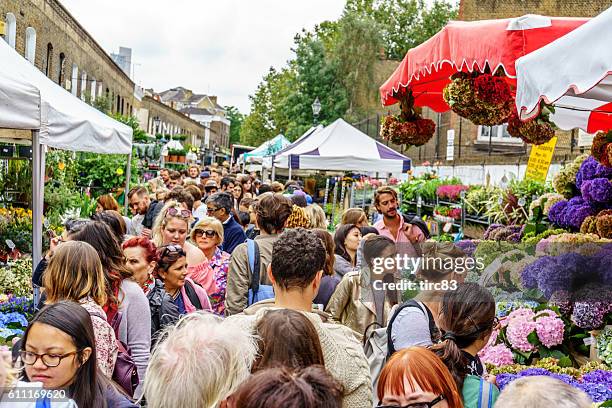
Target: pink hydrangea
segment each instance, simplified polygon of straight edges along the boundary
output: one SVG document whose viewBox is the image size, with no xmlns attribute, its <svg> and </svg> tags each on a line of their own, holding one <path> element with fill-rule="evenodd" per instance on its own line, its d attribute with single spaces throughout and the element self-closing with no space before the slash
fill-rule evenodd
<svg viewBox="0 0 612 408">
<path fill-rule="evenodd" d="M 527 308 L 520 308 L 511 312 L 507 317 L 507 319 L 508 323 L 515 319 L 524 320 L 531 320 L 535 317 L 535 313 L 531 309 Z"/>
<path fill-rule="evenodd" d="M 491 364 L 495 366 L 500 366 L 509 365 L 514 363 L 512 351 L 502 343 L 495 346 L 485 347 L 479 354 L 480 359 L 481 357 L 482 362 Z"/>
<path fill-rule="evenodd" d="M 541 343 L 545 346 L 549 348 L 553 346 L 561 344 L 563 341 L 565 327 L 563 321 L 554 315 L 552 316 L 547 316 L 539 317 L 536 321 L 536 332 Z"/>
<path fill-rule="evenodd" d="M 534 351 L 535 347 L 529 342 L 527 338 L 536 328 L 536 323 L 528 318 L 518 318 L 510 319 L 506 330 L 506 335 L 508 340 L 512 346 L 514 348 L 524 352 Z"/>
</svg>

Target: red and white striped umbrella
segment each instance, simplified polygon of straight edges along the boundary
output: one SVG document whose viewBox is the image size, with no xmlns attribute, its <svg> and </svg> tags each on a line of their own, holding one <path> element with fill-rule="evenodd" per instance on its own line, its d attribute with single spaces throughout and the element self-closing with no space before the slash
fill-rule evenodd
<svg viewBox="0 0 612 408">
<path fill-rule="evenodd" d="M 579 128 L 591 133 L 602 130 L 606 131 L 612 129 L 612 47 L 610 43 L 612 36 L 612 7 L 596 17 L 560 38 L 541 48 L 516 60 L 517 83 L 516 104 L 523 120 L 536 116 L 540 110 L 540 101 L 554 105 L 556 111 L 550 118 L 558 127 L 565 130 Z"/>
</svg>

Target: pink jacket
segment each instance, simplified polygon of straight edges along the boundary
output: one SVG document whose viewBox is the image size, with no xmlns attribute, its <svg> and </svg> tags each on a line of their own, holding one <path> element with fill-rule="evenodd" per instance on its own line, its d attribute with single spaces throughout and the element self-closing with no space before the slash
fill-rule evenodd
<svg viewBox="0 0 612 408">
<path fill-rule="evenodd" d="M 186 278 L 186 282 L 185 284 L 186 286 L 188 281 L 191 284 L 195 291 L 202 306 L 202 310 L 212 312 L 212 308 L 209 299 L 208 295 L 205 289 L 204 289 L 189 278 Z M 191 313 L 197 310 L 195 306 L 191 302 L 186 292 L 184 285 L 181 289 L 181 295 L 183 299 L 185 305 L 185 309 L 187 313 Z"/>
</svg>

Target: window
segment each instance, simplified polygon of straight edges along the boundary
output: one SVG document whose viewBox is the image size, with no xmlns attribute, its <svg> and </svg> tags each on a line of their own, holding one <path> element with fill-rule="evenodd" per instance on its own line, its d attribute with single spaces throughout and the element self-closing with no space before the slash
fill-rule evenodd
<svg viewBox="0 0 612 408">
<path fill-rule="evenodd" d="M 35 63 L 36 41 L 36 30 L 31 27 L 26 27 L 25 46 L 25 58 L 34 65 Z"/>
<path fill-rule="evenodd" d="M 489 142 L 489 141 L 497 143 L 523 144 L 522 139 L 513 137 L 507 132 L 507 124 L 502 125 L 494 126 L 478 126 L 478 135 L 477 140 L 480 142 Z"/>
<path fill-rule="evenodd" d="M 14 49 L 16 45 L 16 16 L 12 13 L 6 13 L 6 24 L 5 41 Z"/>
<path fill-rule="evenodd" d="M 47 54 L 45 68 L 45 74 L 48 78 L 52 72 L 53 52 L 53 45 L 49 42 L 47 45 Z"/>
<path fill-rule="evenodd" d="M 77 80 L 78 82 L 78 66 L 75 64 L 72 65 L 71 85 L 71 93 L 75 96 L 77 96 L 77 91 L 78 85 Z"/>
<path fill-rule="evenodd" d="M 82 100 L 85 100 L 86 98 L 87 90 L 86 86 L 87 82 L 87 74 L 84 70 L 81 75 L 81 92 L 80 96 Z"/>
<path fill-rule="evenodd" d="M 58 84 L 63 87 L 63 83 L 65 74 L 64 69 L 65 71 L 65 55 L 64 53 L 60 53 L 59 57 L 58 74 Z"/>
</svg>

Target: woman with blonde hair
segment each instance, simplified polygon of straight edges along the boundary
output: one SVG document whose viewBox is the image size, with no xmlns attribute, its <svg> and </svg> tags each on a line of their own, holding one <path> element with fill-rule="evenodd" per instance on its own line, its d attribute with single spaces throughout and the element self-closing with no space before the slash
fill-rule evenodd
<svg viewBox="0 0 612 408">
<path fill-rule="evenodd" d="M 328 225 L 325 212 L 319 205 L 315 204 L 310 204 L 305 207 L 304 210 L 309 218 L 310 222 L 309 228 L 312 229 L 318 228 L 321 229 L 327 229 Z"/>
<path fill-rule="evenodd" d="M 97 252 L 90 244 L 82 241 L 67 241 L 58 246 L 50 260 L 43 278 L 43 282 L 47 298 L 46 303 L 50 304 L 65 300 L 73 301 L 78 303 L 89 312 L 92 320 L 97 350 L 97 363 L 102 372 L 110 378 L 113 373 L 118 350 L 115 333 L 113 329 L 106 320 L 106 315 L 102 307 L 107 301 L 104 275 L 101 262 Z"/>
<path fill-rule="evenodd" d="M 381 372 L 376 388 L 377 396 L 381 406 L 390 407 L 417 406 L 441 408 L 463 408 L 461 395 L 453 378 L 447 367 L 433 352 L 421 347 L 410 347 L 394 354 L 389 360 Z"/>
<path fill-rule="evenodd" d="M 230 259 L 230 254 L 221 250 L 220 247 L 223 242 L 224 236 L 224 231 L 223 226 L 220 221 L 212 217 L 205 217 L 196 223 L 192 230 L 190 235 L 191 241 L 195 243 L 205 256 L 207 260 L 196 266 L 188 268 L 188 276 L 193 280 L 204 288 L 209 296 L 214 313 L 220 316 L 224 316 L 225 309 L 224 305 L 226 289 L 227 277 Z"/>
<path fill-rule="evenodd" d="M 200 264 L 206 260 L 206 258 L 201 250 L 196 246 L 186 240 L 189 233 L 189 227 L 193 221 L 191 211 L 181 206 L 177 201 L 171 200 L 166 203 L 156 218 L 152 228 L 152 240 L 158 248 L 162 246 L 172 244 L 181 246 L 186 253 L 188 266 L 195 266 Z"/>
</svg>

